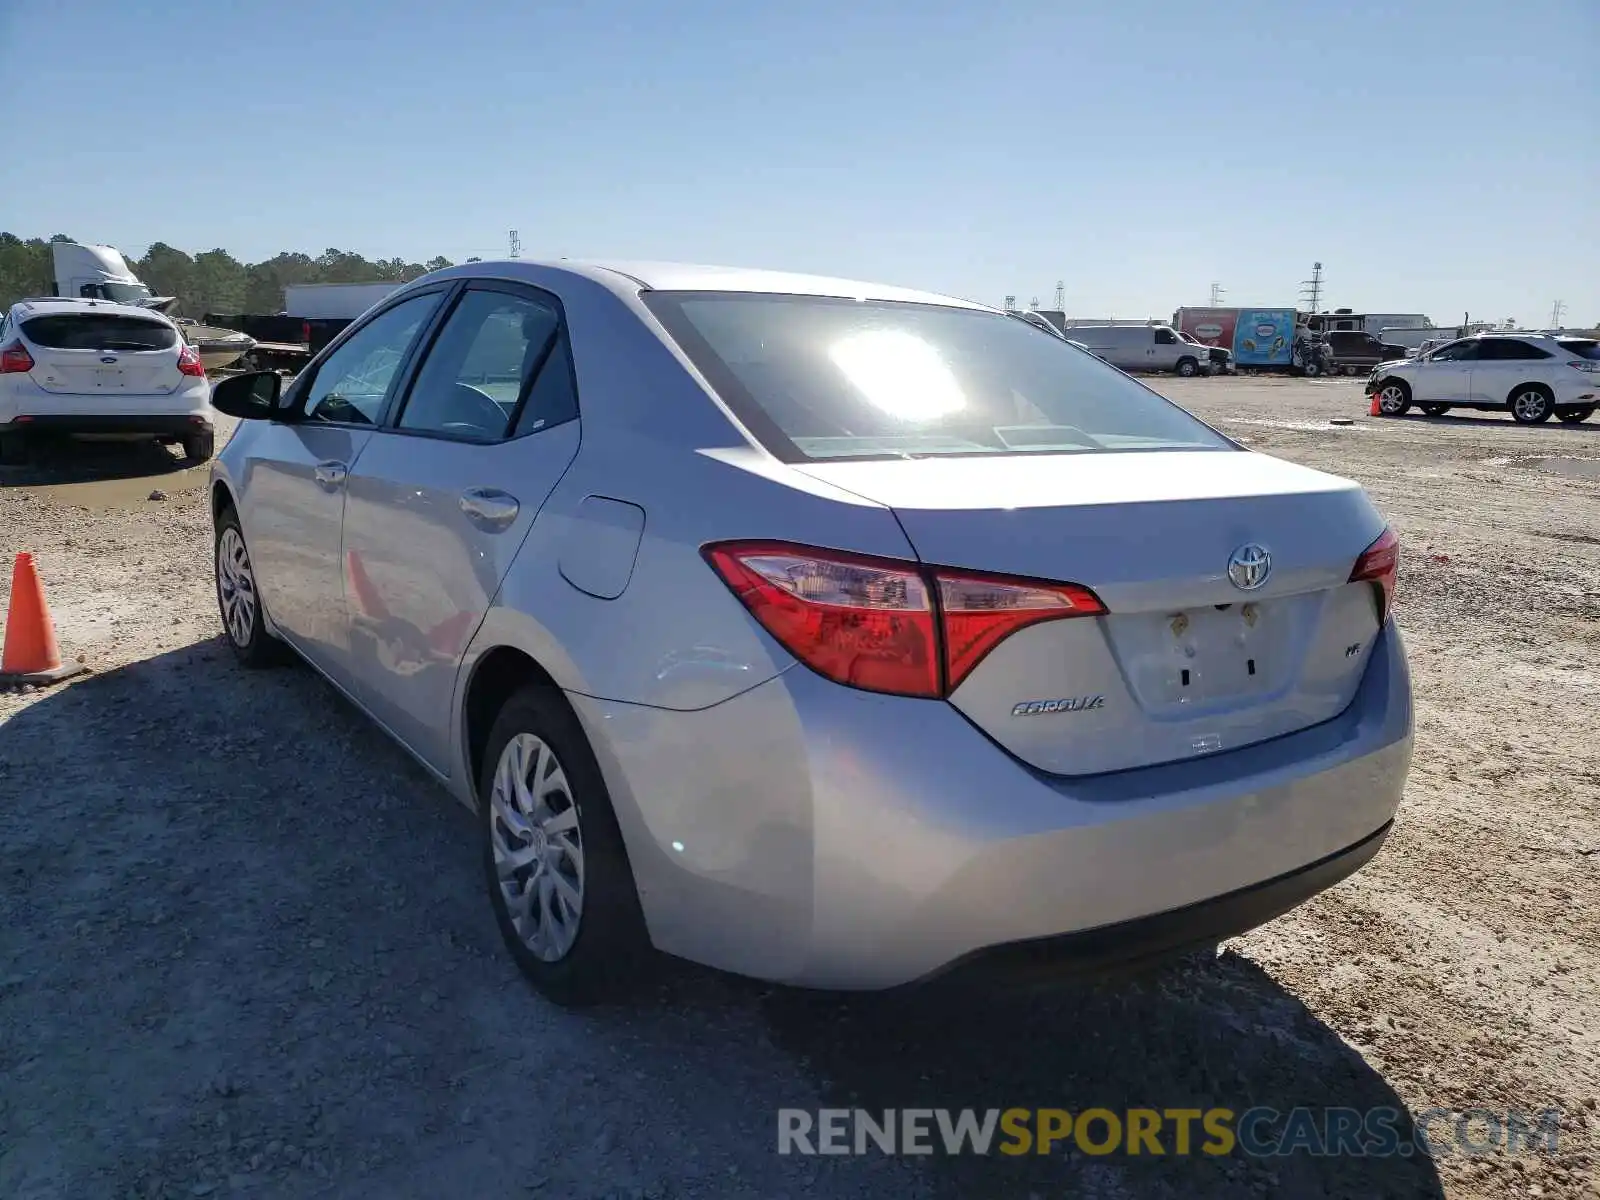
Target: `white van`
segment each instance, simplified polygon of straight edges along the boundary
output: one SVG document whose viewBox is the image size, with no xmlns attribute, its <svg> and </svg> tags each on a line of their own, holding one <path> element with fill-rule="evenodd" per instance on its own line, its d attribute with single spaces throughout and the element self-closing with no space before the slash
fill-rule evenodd
<svg viewBox="0 0 1600 1200">
<path fill-rule="evenodd" d="M 1207 347 L 1184 341 L 1170 325 L 1072 325 L 1066 332 L 1069 338 L 1086 346 L 1091 352 L 1124 371 L 1171 371 L 1186 377 L 1204 373 L 1209 369 Z"/>
</svg>

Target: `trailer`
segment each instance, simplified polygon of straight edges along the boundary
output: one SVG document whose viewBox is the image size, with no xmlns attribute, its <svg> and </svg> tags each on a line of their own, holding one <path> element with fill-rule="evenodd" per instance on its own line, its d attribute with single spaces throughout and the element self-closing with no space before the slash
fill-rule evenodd
<svg viewBox="0 0 1600 1200">
<path fill-rule="evenodd" d="M 286 286 L 284 312 L 287 316 L 318 320 L 353 320 L 404 285 L 398 282 L 380 282 L 354 283 L 296 284 Z"/>
<path fill-rule="evenodd" d="M 1230 350 L 1234 366 L 1240 370 L 1286 371 L 1303 369 L 1297 343 L 1309 340 L 1294 308 L 1207 307 L 1203 308 L 1179 308 L 1172 319 L 1174 327 L 1204 345 Z"/>
</svg>

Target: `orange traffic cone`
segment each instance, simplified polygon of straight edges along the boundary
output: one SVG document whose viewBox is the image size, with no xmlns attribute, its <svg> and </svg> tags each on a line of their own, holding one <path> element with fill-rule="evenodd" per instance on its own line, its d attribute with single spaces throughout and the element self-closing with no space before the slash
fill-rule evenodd
<svg viewBox="0 0 1600 1200">
<path fill-rule="evenodd" d="M 1375 392 L 1372 396 L 1369 411 L 1369 415 L 1375 417 L 1382 415 L 1379 399 Z"/>
<path fill-rule="evenodd" d="M 0 683 L 52 683 L 82 671 L 83 667 L 76 663 L 63 665 L 43 589 L 31 553 L 19 552 L 15 560 L 3 651 L 0 657 Z"/>
</svg>

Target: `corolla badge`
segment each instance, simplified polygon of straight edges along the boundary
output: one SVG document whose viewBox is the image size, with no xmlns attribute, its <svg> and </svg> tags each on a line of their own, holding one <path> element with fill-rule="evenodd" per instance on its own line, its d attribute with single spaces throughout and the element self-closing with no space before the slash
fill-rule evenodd
<svg viewBox="0 0 1600 1200">
<path fill-rule="evenodd" d="M 1234 550 L 1229 559 L 1227 569 L 1229 579 L 1240 590 L 1253 590 L 1262 586 L 1267 580 L 1271 571 L 1271 556 L 1265 548 L 1255 543 L 1247 543 Z"/>
<path fill-rule="evenodd" d="M 1018 702 L 1012 709 L 1011 716 L 1033 716 L 1084 711 L 1102 708 L 1104 704 L 1104 695 L 1090 695 L 1088 696 Z"/>
</svg>

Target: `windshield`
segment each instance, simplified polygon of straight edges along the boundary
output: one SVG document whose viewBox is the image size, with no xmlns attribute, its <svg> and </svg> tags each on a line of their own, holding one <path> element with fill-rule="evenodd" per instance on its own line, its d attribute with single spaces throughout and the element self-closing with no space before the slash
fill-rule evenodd
<svg viewBox="0 0 1600 1200">
<path fill-rule="evenodd" d="M 129 283 L 105 282 L 101 286 L 107 299 L 119 303 L 138 304 L 154 295 L 150 289 L 142 283 Z"/>
<path fill-rule="evenodd" d="M 21 323 L 21 330 L 31 342 L 42 348 L 72 350 L 102 350 L 158 351 L 173 348 L 178 340 L 177 330 L 160 321 L 118 314 L 88 312 L 54 314 L 35 317 Z"/>
<path fill-rule="evenodd" d="M 733 411 L 771 453 L 786 461 L 1154 450 L 1232 450 L 1232 443 L 1158 395 L 1058 336 L 1046 336 L 1003 314 L 940 306 L 787 295 L 655 292 L 643 298 Z"/>
</svg>

